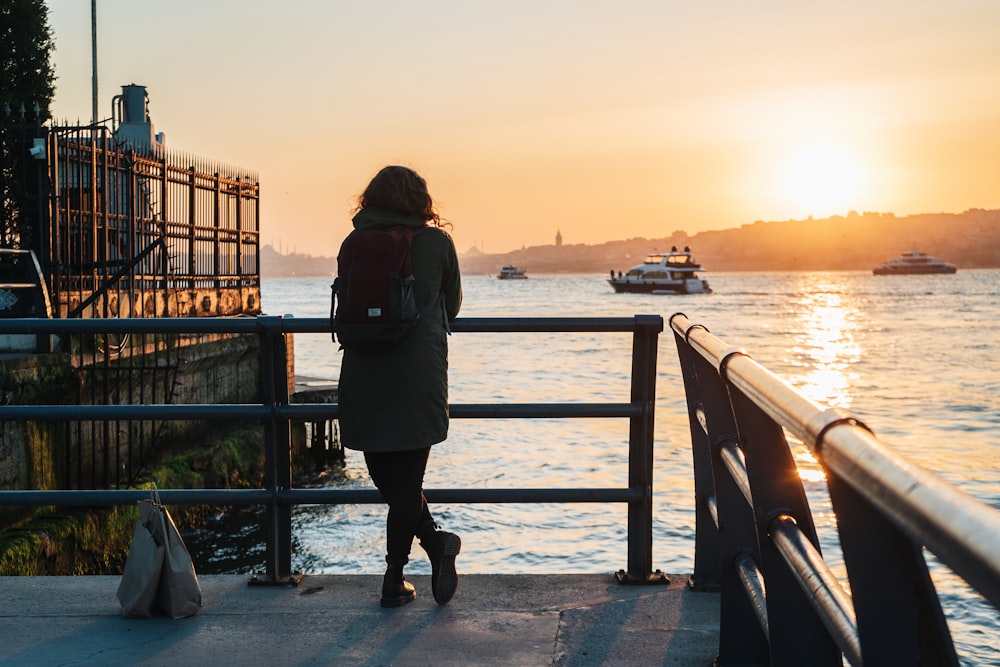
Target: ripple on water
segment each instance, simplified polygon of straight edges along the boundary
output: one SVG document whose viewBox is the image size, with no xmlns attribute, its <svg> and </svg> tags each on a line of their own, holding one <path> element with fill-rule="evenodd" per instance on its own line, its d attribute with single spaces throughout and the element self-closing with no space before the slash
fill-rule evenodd
<svg viewBox="0 0 1000 667">
<path fill-rule="evenodd" d="M 466 277 L 463 317 L 589 317 L 682 312 L 807 394 L 850 408 L 891 448 L 993 506 L 1000 507 L 1000 436 L 1000 328 L 1000 271 L 969 271 L 945 277 L 874 277 L 869 272 L 707 273 L 715 294 L 691 296 L 615 295 L 600 276 L 535 276 L 516 285 L 479 275 Z M 579 420 L 453 420 L 450 438 L 432 452 L 427 488 L 506 488 L 560 486 L 626 486 L 628 429 L 623 420 Z M 454 334 L 449 338 L 453 403 L 629 401 L 630 334 Z M 625 505 L 578 504 L 456 504 L 433 508 L 441 524 L 463 535 L 462 571 L 516 573 L 613 572 L 626 566 Z M 686 405 L 670 329 L 661 338 L 658 362 L 654 488 L 654 568 L 687 573 L 693 568 L 694 496 Z M 376 506 L 294 509 L 295 567 L 309 572 L 376 573 L 382 568 L 384 508 Z M 938 564 L 931 566 L 964 665 L 1000 665 L 990 640 L 1000 634 L 996 611 Z M 263 538 L 248 525 L 257 521 L 252 514 L 207 530 L 217 540 L 190 540 L 213 554 L 213 568 L 262 568 L 262 549 L 246 544 Z M 261 299 L 299 317 L 327 317 L 329 279 L 264 280 Z M 296 366 L 301 375 L 337 379 L 340 355 L 326 334 L 295 337 Z M 845 582 L 832 510 L 822 482 L 810 482 L 806 488 L 824 552 L 836 574 Z M 368 484 L 362 461 L 349 451 L 347 465 L 355 483 Z M 425 559 L 413 558 L 413 573 L 429 572 Z M 236 563 L 239 553 L 255 562 L 252 566 Z"/>
</svg>

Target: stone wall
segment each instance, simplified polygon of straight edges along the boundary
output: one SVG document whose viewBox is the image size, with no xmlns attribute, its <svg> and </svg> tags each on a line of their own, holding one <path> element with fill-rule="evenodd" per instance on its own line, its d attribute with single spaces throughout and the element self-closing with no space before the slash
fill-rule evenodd
<svg viewBox="0 0 1000 667">
<path fill-rule="evenodd" d="M 114 427 L 117 438 L 104 438 L 105 428 L 66 428 L 66 422 L 0 422 L 0 489 L 73 489 L 80 482 L 75 471 L 112 461 L 123 461 L 135 452 L 120 452 L 136 422 L 117 422 Z M 179 345 L 173 363 L 176 372 L 170 376 L 169 404 L 196 404 L 254 403 L 260 401 L 259 340 L 255 335 L 222 335 Z M 113 364 L 102 368 L 80 367 L 69 354 L 36 354 L 24 356 L 0 356 L 0 403 L 5 404 L 75 404 L 88 393 L 88 385 L 106 383 L 113 370 Z M 195 421 L 162 420 L 158 423 L 152 449 L 143 453 L 142 460 L 132 463 L 131 477 L 141 465 L 147 469 L 179 451 L 195 449 L 212 437 L 247 426 L 246 419 L 224 424 Z M 163 402 L 138 381 L 114 397 L 118 403 L 143 403 L 142 396 L 155 396 L 153 402 Z M 30 512 L 30 508 L 6 508 L 0 511 L 0 525 L 5 525 Z M 138 366 L 146 363 L 137 352 L 126 362 Z"/>
<path fill-rule="evenodd" d="M 0 425 L 0 489 L 39 489 L 54 488 L 59 482 L 57 472 L 57 454 L 63 441 L 62 429 L 52 422 L 22 422 L 2 421 Z M 0 355 L 0 405 L 23 404 L 57 404 L 66 402 L 66 397 L 74 391 L 78 380 L 70 365 L 68 355 L 50 354 L 29 355 Z M 0 521 L 5 516 L 0 512 Z"/>
</svg>

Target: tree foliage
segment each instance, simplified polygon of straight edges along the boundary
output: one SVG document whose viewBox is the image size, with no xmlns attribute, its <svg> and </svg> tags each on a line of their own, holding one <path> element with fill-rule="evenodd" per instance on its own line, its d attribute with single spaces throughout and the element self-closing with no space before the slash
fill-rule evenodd
<svg viewBox="0 0 1000 667">
<path fill-rule="evenodd" d="M 54 40 L 48 22 L 48 10 L 43 0 L 0 0 L 0 105 L 0 109 L 9 109 L 10 117 L 2 120 L 45 122 L 51 118 L 50 109 L 55 87 L 55 77 L 51 62 L 51 54 L 54 48 Z M 23 103 L 25 111 L 24 119 L 19 115 Z M 35 105 L 39 106 L 38 116 L 35 115 Z"/>
<path fill-rule="evenodd" d="M 44 186 L 44 163 L 28 156 L 34 139 L 46 136 L 41 124 L 50 120 L 55 78 L 50 57 L 55 44 L 48 23 L 48 10 L 43 0 L 0 0 L 0 247 L 30 247 L 38 226 L 44 224 L 41 190 Z"/>
</svg>

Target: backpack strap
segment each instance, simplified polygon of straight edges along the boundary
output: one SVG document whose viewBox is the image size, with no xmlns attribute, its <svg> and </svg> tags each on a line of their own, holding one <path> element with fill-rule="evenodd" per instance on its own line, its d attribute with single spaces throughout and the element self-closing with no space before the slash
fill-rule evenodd
<svg viewBox="0 0 1000 667">
<path fill-rule="evenodd" d="M 419 310 L 418 319 L 422 320 L 432 309 L 440 303 L 443 309 L 444 306 L 443 293 L 439 291 L 431 301 Z M 447 317 L 445 317 L 445 327 L 448 329 Z"/>
<path fill-rule="evenodd" d="M 444 325 L 448 336 L 451 332 L 446 311 L 443 292 L 439 291 L 432 300 L 419 311 L 418 319 L 422 320 L 436 305 L 441 304 Z M 426 224 L 412 231 L 413 237 L 422 232 L 430 228 L 430 226 Z"/>
<path fill-rule="evenodd" d="M 442 319 L 446 333 L 446 335 L 451 335 L 452 331 L 450 327 L 450 322 L 448 317 L 445 299 L 443 291 L 440 291 L 435 300 L 440 303 L 442 312 Z"/>
</svg>

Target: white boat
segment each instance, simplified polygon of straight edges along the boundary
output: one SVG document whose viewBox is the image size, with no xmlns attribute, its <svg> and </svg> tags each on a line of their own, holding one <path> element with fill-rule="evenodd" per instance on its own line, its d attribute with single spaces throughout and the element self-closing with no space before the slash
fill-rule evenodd
<svg viewBox="0 0 1000 667">
<path fill-rule="evenodd" d="M 698 278 L 697 271 L 704 269 L 694 261 L 690 249 L 686 246 L 683 251 L 678 251 L 675 245 L 669 253 L 652 253 L 647 256 L 642 264 L 630 268 L 625 274 L 612 272 L 608 282 L 616 292 L 633 293 L 678 294 L 712 293 L 707 281 Z"/>
<path fill-rule="evenodd" d="M 498 279 L 527 279 L 525 269 L 508 264 L 503 266 L 502 266 L 497 276 Z"/>
<path fill-rule="evenodd" d="M 955 273 L 958 268 L 954 265 L 936 257 L 929 256 L 919 251 L 904 252 L 900 257 L 894 258 L 874 268 L 872 272 L 876 275 L 932 274 L 948 274 Z"/>
</svg>

